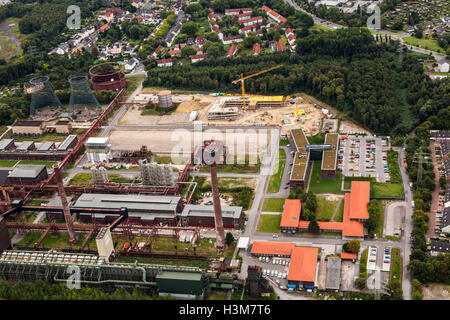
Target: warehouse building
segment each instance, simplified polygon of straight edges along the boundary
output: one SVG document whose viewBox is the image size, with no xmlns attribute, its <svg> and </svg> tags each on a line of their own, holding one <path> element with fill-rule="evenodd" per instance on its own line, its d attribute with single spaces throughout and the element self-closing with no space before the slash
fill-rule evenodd
<svg viewBox="0 0 450 320">
<path fill-rule="evenodd" d="M 44 121 L 36 120 L 16 120 L 13 124 L 11 128 L 14 135 L 38 136 L 42 135 L 44 133 L 45 129 L 45 123 Z"/>
<path fill-rule="evenodd" d="M 9 173 L 7 181 L 8 184 L 16 184 L 20 185 L 35 184 L 49 177 L 45 165 L 21 165 L 19 164 Z"/>
<path fill-rule="evenodd" d="M 35 145 L 33 141 L 24 141 L 17 147 L 16 151 L 23 152 L 31 151 L 36 149 Z"/>
<path fill-rule="evenodd" d="M 186 271 L 184 272 L 170 271 L 163 271 L 158 273 L 155 278 L 158 289 L 159 295 L 164 296 L 169 294 L 175 298 L 186 299 L 194 299 L 199 296 L 202 296 L 204 291 L 205 285 L 205 279 L 202 273 L 198 272 L 190 272 Z"/>
<path fill-rule="evenodd" d="M 117 209 L 124 207 L 128 209 L 129 222 L 132 224 L 153 225 L 176 225 L 176 214 L 181 211 L 181 197 L 175 196 L 159 196 L 108 194 L 84 193 L 77 200 L 73 207 L 78 208 L 94 208 Z M 114 221 L 119 215 L 94 214 L 94 217 L 98 223 L 108 224 Z M 84 222 L 92 222 L 91 214 L 83 213 L 79 213 L 79 219 Z M 62 214 L 57 219 L 64 219 Z"/>
<path fill-rule="evenodd" d="M 4 151 L 11 150 L 15 148 L 14 140 L 12 139 L 2 139 L 0 142 L 0 151 Z"/>
<path fill-rule="evenodd" d="M 252 255 L 257 256 L 280 257 L 290 257 L 295 246 L 295 243 L 281 242 L 259 241 L 254 241 L 251 247 L 250 251 Z"/>
<path fill-rule="evenodd" d="M 46 152 L 51 150 L 55 150 L 55 143 L 53 142 L 47 141 L 47 142 L 40 143 L 42 144 L 37 148 L 38 153 L 39 152 Z"/>
<path fill-rule="evenodd" d="M 337 159 L 339 144 L 339 135 L 336 133 L 329 133 L 325 135 L 325 145 L 331 145 L 331 149 L 324 149 L 322 158 L 321 167 L 321 178 L 329 178 L 336 179 L 337 163 Z"/>
<path fill-rule="evenodd" d="M 292 253 L 287 280 L 288 280 L 288 289 L 305 289 L 310 290 L 314 289 L 318 272 L 318 266 L 317 262 L 318 256 L 318 248 L 310 247 L 297 247 L 293 248 Z"/>
<path fill-rule="evenodd" d="M 57 150 L 62 151 L 67 151 L 74 148 L 77 145 L 78 141 L 78 137 L 75 135 L 70 135 L 59 145 Z"/>
<path fill-rule="evenodd" d="M 326 290 L 336 290 L 336 291 L 340 289 L 341 269 L 341 259 L 337 257 L 329 257 L 327 261 L 326 285 Z"/>
<path fill-rule="evenodd" d="M 208 227 L 215 228 L 214 211 L 214 206 L 210 205 L 189 205 L 191 204 L 185 206 L 183 210 L 181 215 L 182 221 L 182 226 L 195 226 Z M 224 228 L 235 229 L 240 229 L 242 222 L 242 207 L 236 206 L 221 206 L 222 211 L 222 215 Z"/>
</svg>

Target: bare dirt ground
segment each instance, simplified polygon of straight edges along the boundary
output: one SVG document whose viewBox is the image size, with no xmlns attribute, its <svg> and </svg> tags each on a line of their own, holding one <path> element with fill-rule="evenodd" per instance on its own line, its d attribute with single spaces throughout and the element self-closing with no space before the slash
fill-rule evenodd
<svg viewBox="0 0 450 320">
<path fill-rule="evenodd" d="M 438 283 L 432 283 L 430 284 L 426 284 L 422 285 L 422 294 L 423 300 L 450 300 L 450 296 L 449 289 L 450 291 L 450 286 Z"/>
<path fill-rule="evenodd" d="M 339 130 L 341 134 L 342 133 L 351 134 L 355 133 L 359 133 L 363 132 L 369 135 L 371 135 L 370 131 L 369 131 L 358 125 L 350 121 L 344 120 L 346 121 L 341 121 Z"/>
<path fill-rule="evenodd" d="M 186 124 L 190 123 L 189 118 L 189 114 L 185 113 L 181 113 L 175 112 L 171 114 L 162 116 L 154 116 L 150 115 L 142 116 L 141 113 L 140 107 L 134 106 L 129 108 L 125 114 L 121 118 L 118 122 L 119 125 L 126 126 L 146 126 L 163 125 Z"/>
<path fill-rule="evenodd" d="M 338 120 L 336 119 L 327 119 L 323 121 L 323 131 L 333 132 L 337 132 L 338 126 Z"/>
<path fill-rule="evenodd" d="M 200 98 L 196 98 L 193 100 L 186 100 L 180 103 L 176 110 L 177 113 L 189 113 L 196 110 L 201 110 L 205 108 L 211 104 L 211 102 L 206 101 L 202 101 Z"/>
<path fill-rule="evenodd" d="M 215 129 L 210 129 L 195 134 L 191 131 L 185 129 L 165 130 L 119 130 L 110 131 L 110 139 L 113 150 L 139 150 L 142 145 L 146 145 L 148 149 L 155 153 L 170 153 L 173 151 L 178 154 L 190 154 L 194 145 L 200 145 L 202 141 L 214 139 L 223 141 L 229 148 L 235 148 L 237 154 L 242 150 L 236 146 L 236 142 L 244 142 L 248 153 L 258 153 L 267 146 L 270 141 L 270 131 L 265 135 L 259 135 L 256 130 L 250 130 L 247 132 L 231 132 Z"/>
<path fill-rule="evenodd" d="M 341 274 L 341 290 L 344 291 L 353 291 L 354 289 L 354 283 L 356 276 L 357 278 L 359 268 L 359 264 L 355 264 L 349 261 L 342 261 Z"/>
<path fill-rule="evenodd" d="M 333 194 L 329 194 L 324 198 L 328 201 L 337 201 L 342 200 L 344 199 L 344 195 Z"/>
<path fill-rule="evenodd" d="M 256 189 L 257 181 L 256 179 L 250 178 L 231 178 L 219 177 L 218 180 L 221 186 L 226 186 L 227 188 L 244 187 L 250 187 Z M 210 177 L 207 177 L 204 184 L 211 184 L 211 182 Z"/>
</svg>

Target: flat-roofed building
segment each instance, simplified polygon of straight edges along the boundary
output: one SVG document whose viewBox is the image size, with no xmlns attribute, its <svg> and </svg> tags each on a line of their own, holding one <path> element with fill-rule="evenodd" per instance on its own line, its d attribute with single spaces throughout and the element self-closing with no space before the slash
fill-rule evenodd
<svg viewBox="0 0 450 320">
<path fill-rule="evenodd" d="M 14 135 L 20 135 L 39 136 L 43 134 L 45 129 L 45 122 L 40 120 L 16 120 L 13 124 L 11 128 Z"/>
<path fill-rule="evenodd" d="M 337 257 L 329 257 L 327 261 L 327 262 L 326 285 L 326 287 L 325 285 L 326 290 L 336 290 L 336 291 L 340 289 L 341 269 L 341 259 Z"/>
<path fill-rule="evenodd" d="M 9 174 L 7 180 L 7 184 L 17 184 L 19 185 L 24 184 L 24 185 L 37 183 L 47 178 L 48 174 L 45 165 L 22 165 L 18 164 Z"/>
<path fill-rule="evenodd" d="M 181 211 L 181 197 L 177 196 L 155 196 L 139 195 L 113 194 L 83 193 L 77 200 L 74 205 L 75 208 L 92 208 L 119 209 L 125 206 L 128 210 L 129 222 L 133 224 L 152 225 L 176 225 L 176 219 L 177 213 Z M 100 223 L 109 224 L 119 217 L 119 215 L 103 214 L 94 214 L 95 219 Z M 84 222 L 91 222 L 91 214 L 79 213 L 79 219 Z"/>
<path fill-rule="evenodd" d="M 287 242 L 282 242 L 260 241 L 254 241 L 252 245 L 251 252 L 252 255 L 257 256 L 283 257 L 290 257 L 295 246 L 295 243 Z"/>
<path fill-rule="evenodd" d="M 2 139 L 0 142 L 0 151 L 2 151 L 11 150 L 15 148 L 14 140 L 12 139 Z"/>
<path fill-rule="evenodd" d="M 286 199 L 280 224 L 280 228 L 282 232 L 290 232 L 294 233 L 298 231 L 299 227 L 300 214 L 301 210 L 301 200 L 297 199 Z"/>
<path fill-rule="evenodd" d="M 287 279 L 289 286 L 295 286 L 295 289 L 299 288 L 310 289 L 314 289 L 316 280 L 317 268 L 318 248 L 312 247 L 294 247 L 292 251 L 291 259 L 289 267 L 289 271 Z"/>
<path fill-rule="evenodd" d="M 337 164 L 337 159 L 339 144 L 339 135 L 336 133 L 329 133 L 325 135 L 325 143 L 330 145 L 333 147 L 330 149 L 324 149 L 323 152 L 321 167 L 321 178 L 336 178 Z"/>
<path fill-rule="evenodd" d="M 85 143 L 86 151 L 89 161 L 93 163 L 98 162 L 108 162 L 111 154 L 111 146 L 110 141 L 108 137 L 90 137 Z"/>
<path fill-rule="evenodd" d="M 296 150 L 294 157 L 295 158 L 290 177 L 290 186 L 294 189 L 300 187 L 305 188 L 306 183 L 309 164 L 310 153 L 306 151 L 305 146 L 309 144 L 307 139 L 302 129 L 291 129 L 290 132 L 291 138 L 294 143 Z"/>
<path fill-rule="evenodd" d="M 63 134 L 70 134 L 72 130 L 72 125 L 70 121 L 68 120 L 60 120 L 55 123 L 55 125 L 56 133 Z"/>
<path fill-rule="evenodd" d="M 215 228 L 214 211 L 214 206 L 210 205 L 186 205 L 183 210 L 181 215 L 182 221 L 182 226 L 195 226 L 208 227 Z M 242 207 L 236 206 L 221 206 L 223 222 L 224 228 L 236 229 L 240 229 L 242 222 Z"/>
</svg>

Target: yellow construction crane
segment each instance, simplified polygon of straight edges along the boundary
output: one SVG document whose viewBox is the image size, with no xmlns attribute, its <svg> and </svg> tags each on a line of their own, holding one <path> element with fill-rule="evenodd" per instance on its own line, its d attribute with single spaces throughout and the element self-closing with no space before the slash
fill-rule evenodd
<svg viewBox="0 0 450 320">
<path fill-rule="evenodd" d="M 278 65 L 264 70 L 254 73 L 244 77 L 242 73 L 241 76 L 241 78 L 233 81 L 231 82 L 234 84 L 241 82 L 242 95 L 243 101 L 243 106 L 244 110 L 246 108 L 245 101 L 245 92 L 244 81 L 249 78 L 268 72 L 281 67 L 283 65 Z"/>
</svg>

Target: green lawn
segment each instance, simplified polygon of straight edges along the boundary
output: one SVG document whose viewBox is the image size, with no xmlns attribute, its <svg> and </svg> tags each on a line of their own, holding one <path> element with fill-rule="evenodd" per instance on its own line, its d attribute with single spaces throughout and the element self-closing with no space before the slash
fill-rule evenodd
<svg viewBox="0 0 450 320">
<path fill-rule="evenodd" d="M 321 221 L 330 221 L 333 213 L 335 209 L 339 202 L 340 201 L 328 201 L 323 197 L 317 197 L 317 202 L 318 206 L 316 211 L 317 219 Z"/>
<path fill-rule="evenodd" d="M 264 201 L 262 211 L 267 212 L 282 212 L 285 201 L 285 199 L 283 198 L 265 198 Z"/>
<path fill-rule="evenodd" d="M 390 281 L 396 279 L 400 281 L 401 284 L 402 280 L 402 259 L 398 248 L 392 248 L 391 253 L 391 264 L 390 277 Z"/>
<path fill-rule="evenodd" d="M 401 183 L 380 183 L 374 182 L 376 183 L 371 183 L 371 198 L 386 199 L 403 199 L 403 187 Z"/>
<path fill-rule="evenodd" d="M 81 173 L 77 174 L 70 180 L 69 185 L 87 185 L 92 184 L 94 183 L 92 177 L 93 176 L 89 173 Z M 108 174 L 109 181 L 117 183 L 132 183 L 133 179 L 130 179 L 122 176 L 118 174 Z"/>
<path fill-rule="evenodd" d="M 0 160 L 0 167 L 2 167 L 9 168 L 14 166 L 17 162 L 17 160 Z"/>
<path fill-rule="evenodd" d="M 208 296 L 208 300 L 225 300 L 227 295 L 227 291 L 212 291 Z"/>
<path fill-rule="evenodd" d="M 196 267 L 206 269 L 210 264 L 209 260 L 200 260 L 178 259 L 161 258 L 145 257 L 136 257 L 120 256 L 114 261 L 124 263 L 131 263 L 138 262 L 142 264 L 153 264 L 170 265 L 185 266 Z"/>
<path fill-rule="evenodd" d="M 335 29 L 330 28 L 320 25 L 314 24 L 314 26 L 310 28 L 312 29 L 310 30 L 325 31 L 332 31 Z"/>
<path fill-rule="evenodd" d="M 281 146 L 285 146 L 289 144 L 290 144 L 289 139 L 280 139 L 280 141 L 279 145 Z"/>
<path fill-rule="evenodd" d="M 342 222 L 343 220 L 344 205 L 344 201 L 343 199 L 340 203 L 339 207 L 334 219 L 332 220 L 338 222 Z"/>
<path fill-rule="evenodd" d="M 286 153 L 284 149 L 280 148 L 279 151 L 279 159 L 282 160 L 286 159 Z"/>
<path fill-rule="evenodd" d="M 419 47 L 424 49 L 442 53 L 445 54 L 445 53 L 444 49 L 439 46 L 436 40 L 428 39 L 418 39 L 412 36 L 409 36 L 409 37 L 402 38 L 404 42 L 410 45 Z"/>
<path fill-rule="evenodd" d="M 322 133 L 315 134 L 317 135 L 307 137 L 309 144 L 323 144 L 325 139 L 325 135 Z"/>
<path fill-rule="evenodd" d="M 270 193 L 276 193 L 279 191 L 283 174 L 286 161 L 282 160 L 283 161 L 279 161 L 277 173 L 272 175 L 270 178 L 268 187 L 267 192 Z"/>
<path fill-rule="evenodd" d="M 124 95 L 121 100 L 125 100 L 124 101 L 132 94 L 134 90 L 138 87 L 139 83 L 143 81 L 145 77 L 142 75 L 138 75 L 140 76 L 136 76 L 126 77 L 126 83 L 127 83 L 126 87 L 126 91 Z"/>
<path fill-rule="evenodd" d="M 318 160 L 313 162 L 314 163 L 312 173 L 311 179 L 309 187 L 309 191 L 316 193 L 335 193 L 340 194 L 345 193 L 341 189 L 342 177 L 341 179 L 342 173 L 338 171 L 336 174 L 336 179 L 322 179 L 320 174 L 321 166 L 321 162 L 322 161 Z"/>
<path fill-rule="evenodd" d="M 375 182 L 376 180 L 376 178 L 372 177 L 344 177 L 344 189 L 348 190 L 351 189 L 351 182 L 354 181 L 368 181 Z"/>
<path fill-rule="evenodd" d="M 281 215 L 280 215 L 261 214 L 258 223 L 257 230 L 258 232 L 269 233 L 279 233 L 280 231 Z"/>
<path fill-rule="evenodd" d="M 67 232 L 58 232 L 54 233 L 50 232 L 45 238 L 39 247 L 50 248 L 69 248 L 69 240 Z M 21 241 L 16 244 L 18 246 L 33 246 L 36 241 L 40 238 L 43 232 L 35 231 L 30 231 Z M 82 233 L 76 233 L 78 240 L 73 246 L 75 248 L 79 248 L 83 242 L 85 238 L 86 234 Z M 92 238 L 89 242 L 90 248 L 96 250 L 95 238 Z"/>
</svg>

